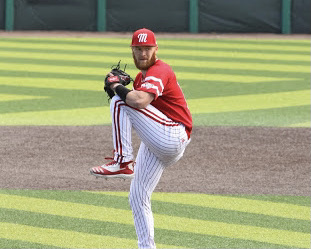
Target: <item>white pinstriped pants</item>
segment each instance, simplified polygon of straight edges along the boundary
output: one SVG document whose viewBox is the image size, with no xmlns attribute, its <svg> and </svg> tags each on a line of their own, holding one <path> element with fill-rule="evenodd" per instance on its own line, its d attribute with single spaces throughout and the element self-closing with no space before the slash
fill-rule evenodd
<svg viewBox="0 0 311 249">
<path fill-rule="evenodd" d="M 118 162 L 133 160 L 133 152 L 131 140 L 131 131 L 133 127 L 141 140 L 141 144 L 136 159 L 136 164 L 134 170 L 135 176 L 131 183 L 129 199 L 133 214 L 135 227 L 138 239 L 138 244 L 139 248 L 156 248 L 154 240 L 154 223 L 151 208 L 151 195 L 159 181 L 164 169 L 168 166 L 178 161 L 182 156 L 187 145 L 190 141 L 183 125 L 174 122 L 150 104 L 144 109 L 136 109 L 127 105 L 116 95 L 111 99 L 110 108 L 112 120 L 113 140 L 115 153 L 114 158 Z"/>
</svg>

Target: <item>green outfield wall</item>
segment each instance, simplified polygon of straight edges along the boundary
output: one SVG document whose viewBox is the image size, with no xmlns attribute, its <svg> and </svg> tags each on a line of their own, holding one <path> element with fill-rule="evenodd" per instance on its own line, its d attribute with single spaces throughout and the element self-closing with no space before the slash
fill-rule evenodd
<svg viewBox="0 0 311 249">
<path fill-rule="evenodd" d="M 108 0 L 0 0 L 0 30 L 60 30 L 83 31 L 105 31 L 128 32 L 143 27 L 147 27 L 157 32 L 226 33 L 281 33 L 285 34 L 296 33 L 302 33 L 307 34 L 311 33 L 311 0 L 169 0 L 156 0 L 120 0 L 116 1 Z"/>
</svg>

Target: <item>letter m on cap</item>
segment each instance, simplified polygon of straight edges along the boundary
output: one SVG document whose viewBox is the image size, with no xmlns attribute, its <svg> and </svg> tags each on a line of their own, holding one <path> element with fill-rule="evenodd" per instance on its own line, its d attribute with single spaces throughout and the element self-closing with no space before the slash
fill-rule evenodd
<svg viewBox="0 0 311 249">
<path fill-rule="evenodd" d="M 138 35 L 138 42 L 147 42 L 147 33 L 141 33 L 139 34 Z"/>
</svg>

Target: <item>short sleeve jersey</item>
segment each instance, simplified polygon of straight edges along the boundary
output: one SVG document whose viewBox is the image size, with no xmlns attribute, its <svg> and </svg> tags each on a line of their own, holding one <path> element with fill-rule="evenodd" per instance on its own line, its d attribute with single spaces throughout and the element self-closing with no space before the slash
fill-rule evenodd
<svg viewBox="0 0 311 249">
<path fill-rule="evenodd" d="M 154 65 L 149 68 L 146 73 L 145 79 L 140 71 L 137 75 L 134 82 L 134 89 L 154 94 L 155 97 L 151 104 L 168 117 L 175 122 L 182 123 L 186 128 L 189 138 L 192 130 L 192 118 L 183 93 L 177 81 L 175 74 L 169 65 L 160 60 L 157 60 Z"/>
</svg>

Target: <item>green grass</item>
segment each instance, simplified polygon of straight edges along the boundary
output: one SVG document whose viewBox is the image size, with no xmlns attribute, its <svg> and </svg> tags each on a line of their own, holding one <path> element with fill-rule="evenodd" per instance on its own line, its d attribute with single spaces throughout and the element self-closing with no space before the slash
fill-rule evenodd
<svg viewBox="0 0 311 249">
<path fill-rule="evenodd" d="M 157 39 L 160 47 L 158 57 L 171 64 L 185 93 L 187 101 L 193 115 L 194 125 L 220 126 L 259 126 L 310 127 L 310 40 L 261 40 L 247 39 Z M 119 59 L 128 64 L 127 71 L 134 77 L 137 72 L 132 60 L 129 39 L 121 38 L 18 38 L 0 37 L 0 125 L 95 125 L 110 124 L 109 105 L 103 90 L 103 81 L 112 64 L 116 64 Z"/>
<path fill-rule="evenodd" d="M 156 238 L 159 248 L 310 248 L 310 197 L 284 196 L 226 196 L 188 193 L 154 193 L 152 203 L 155 220 Z M 136 236 L 126 192 L 103 192 L 28 190 L 0 190 L 0 248 L 14 247 L 41 248 L 136 248 Z"/>
</svg>

